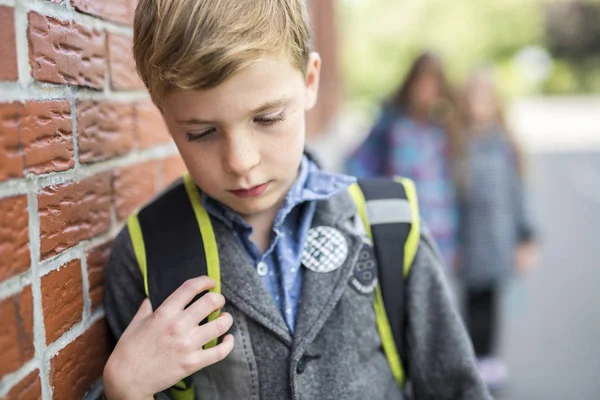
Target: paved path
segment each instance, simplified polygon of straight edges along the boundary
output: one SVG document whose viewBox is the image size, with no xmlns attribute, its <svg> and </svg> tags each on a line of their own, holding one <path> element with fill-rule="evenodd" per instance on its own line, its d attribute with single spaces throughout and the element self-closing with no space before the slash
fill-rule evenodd
<svg viewBox="0 0 600 400">
<path fill-rule="evenodd" d="M 511 390 L 498 398 L 516 400 L 600 400 L 600 153 L 552 153 L 533 156 L 532 187 L 532 201 L 536 208 L 543 237 L 541 268 L 519 285 L 513 285 L 512 290 L 504 297 L 505 319 L 502 346 L 511 370 L 513 381 Z"/>
</svg>

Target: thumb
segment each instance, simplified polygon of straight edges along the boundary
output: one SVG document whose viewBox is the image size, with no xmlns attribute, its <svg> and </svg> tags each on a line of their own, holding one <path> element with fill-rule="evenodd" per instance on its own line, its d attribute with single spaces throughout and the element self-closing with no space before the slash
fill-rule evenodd
<svg viewBox="0 0 600 400">
<path fill-rule="evenodd" d="M 153 313 L 152 306 L 150 302 L 149 298 L 145 298 L 135 315 L 132 320 L 130 324 L 131 325 L 136 325 L 140 323 L 147 318 Z"/>
</svg>

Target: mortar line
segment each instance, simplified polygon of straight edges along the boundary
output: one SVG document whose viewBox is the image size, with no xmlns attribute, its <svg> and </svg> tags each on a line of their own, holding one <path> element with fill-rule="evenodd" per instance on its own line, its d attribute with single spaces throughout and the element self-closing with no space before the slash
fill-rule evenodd
<svg viewBox="0 0 600 400">
<path fill-rule="evenodd" d="M 29 226 L 29 243 L 31 260 L 32 288 L 34 325 L 34 338 L 35 358 L 39 364 L 42 398 L 44 400 L 52 400 L 52 390 L 49 380 L 49 365 L 44 358 L 46 350 L 46 340 L 43 310 L 41 286 L 41 280 L 39 272 L 40 258 L 40 229 L 38 205 L 37 192 L 37 185 L 31 184 L 28 196 Z"/>
</svg>

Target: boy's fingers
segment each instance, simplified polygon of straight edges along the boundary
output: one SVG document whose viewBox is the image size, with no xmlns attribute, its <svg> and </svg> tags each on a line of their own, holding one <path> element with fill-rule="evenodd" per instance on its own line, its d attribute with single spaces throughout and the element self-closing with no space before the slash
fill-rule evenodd
<svg viewBox="0 0 600 400">
<path fill-rule="evenodd" d="M 200 348 L 211 341 L 223 335 L 231 328 L 233 321 L 232 316 L 228 313 L 222 313 L 218 318 L 200 326 L 196 328 L 196 335 L 198 342 L 198 348 Z"/>
<path fill-rule="evenodd" d="M 216 284 L 215 281 L 207 276 L 203 276 L 191 279 L 186 281 L 167 298 L 161 307 L 165 306 L 169 308 L 173 307 L 179 310 L 183 310 L 194 298 L 196 295 L 214 288 Z"/>
<path fill-rule="evenodd" d="M 218 293 L 208 292 L 189 306 L 185 311 L 185 317 L 191 325 L 197 325 L 215 311 L 221 309 L 225 303 L 225 297 Z"/>
<path fill-rule="evenodd" d="M 234 347 L 234 341 L 233 337 L 230 333 L 229 335 L 225 336 L 222 342 L 216 346 L 211 348 L 207 350 L 199 350 L 196 354 L 198 362 L 198 370 L 214 364 L 222 360 L 230 354 Z"/>
</svg>

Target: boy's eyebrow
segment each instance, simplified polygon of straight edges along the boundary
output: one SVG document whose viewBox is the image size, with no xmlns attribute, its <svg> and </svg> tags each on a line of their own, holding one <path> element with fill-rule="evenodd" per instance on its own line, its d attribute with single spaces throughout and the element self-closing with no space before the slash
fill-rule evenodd
<svg viewBox="0 0 600 400">
<path fill-rule="evenodd" d="M 265 111 L 280 107 L 286 104 L 290 99 L 289 97 L 285 96 L 267 102 L 262 105 L 251 111 L 252 114 L 258 114 Z"/>
<path fill-rule="evenodd" d="M 265 111 L 280 107 L 286 104 L 291 98 L 287 97 L 281 97 L 271 101 L 269 101 L 256 108 L 249 113 L 253 114 L 258 114 Z M 209 125 L 215 122 L 196 118 L 189 118 L 191 119 L 180 120 L 176 121 L 177 124 L 182 125 Z"/>
<path fill-rule="evenodd" d="M 211 122 L 196 118 L 192 118 L 188 119 L 175 121 L 179 125 L 207 125 L 213 123 Z"/>
</svg>

